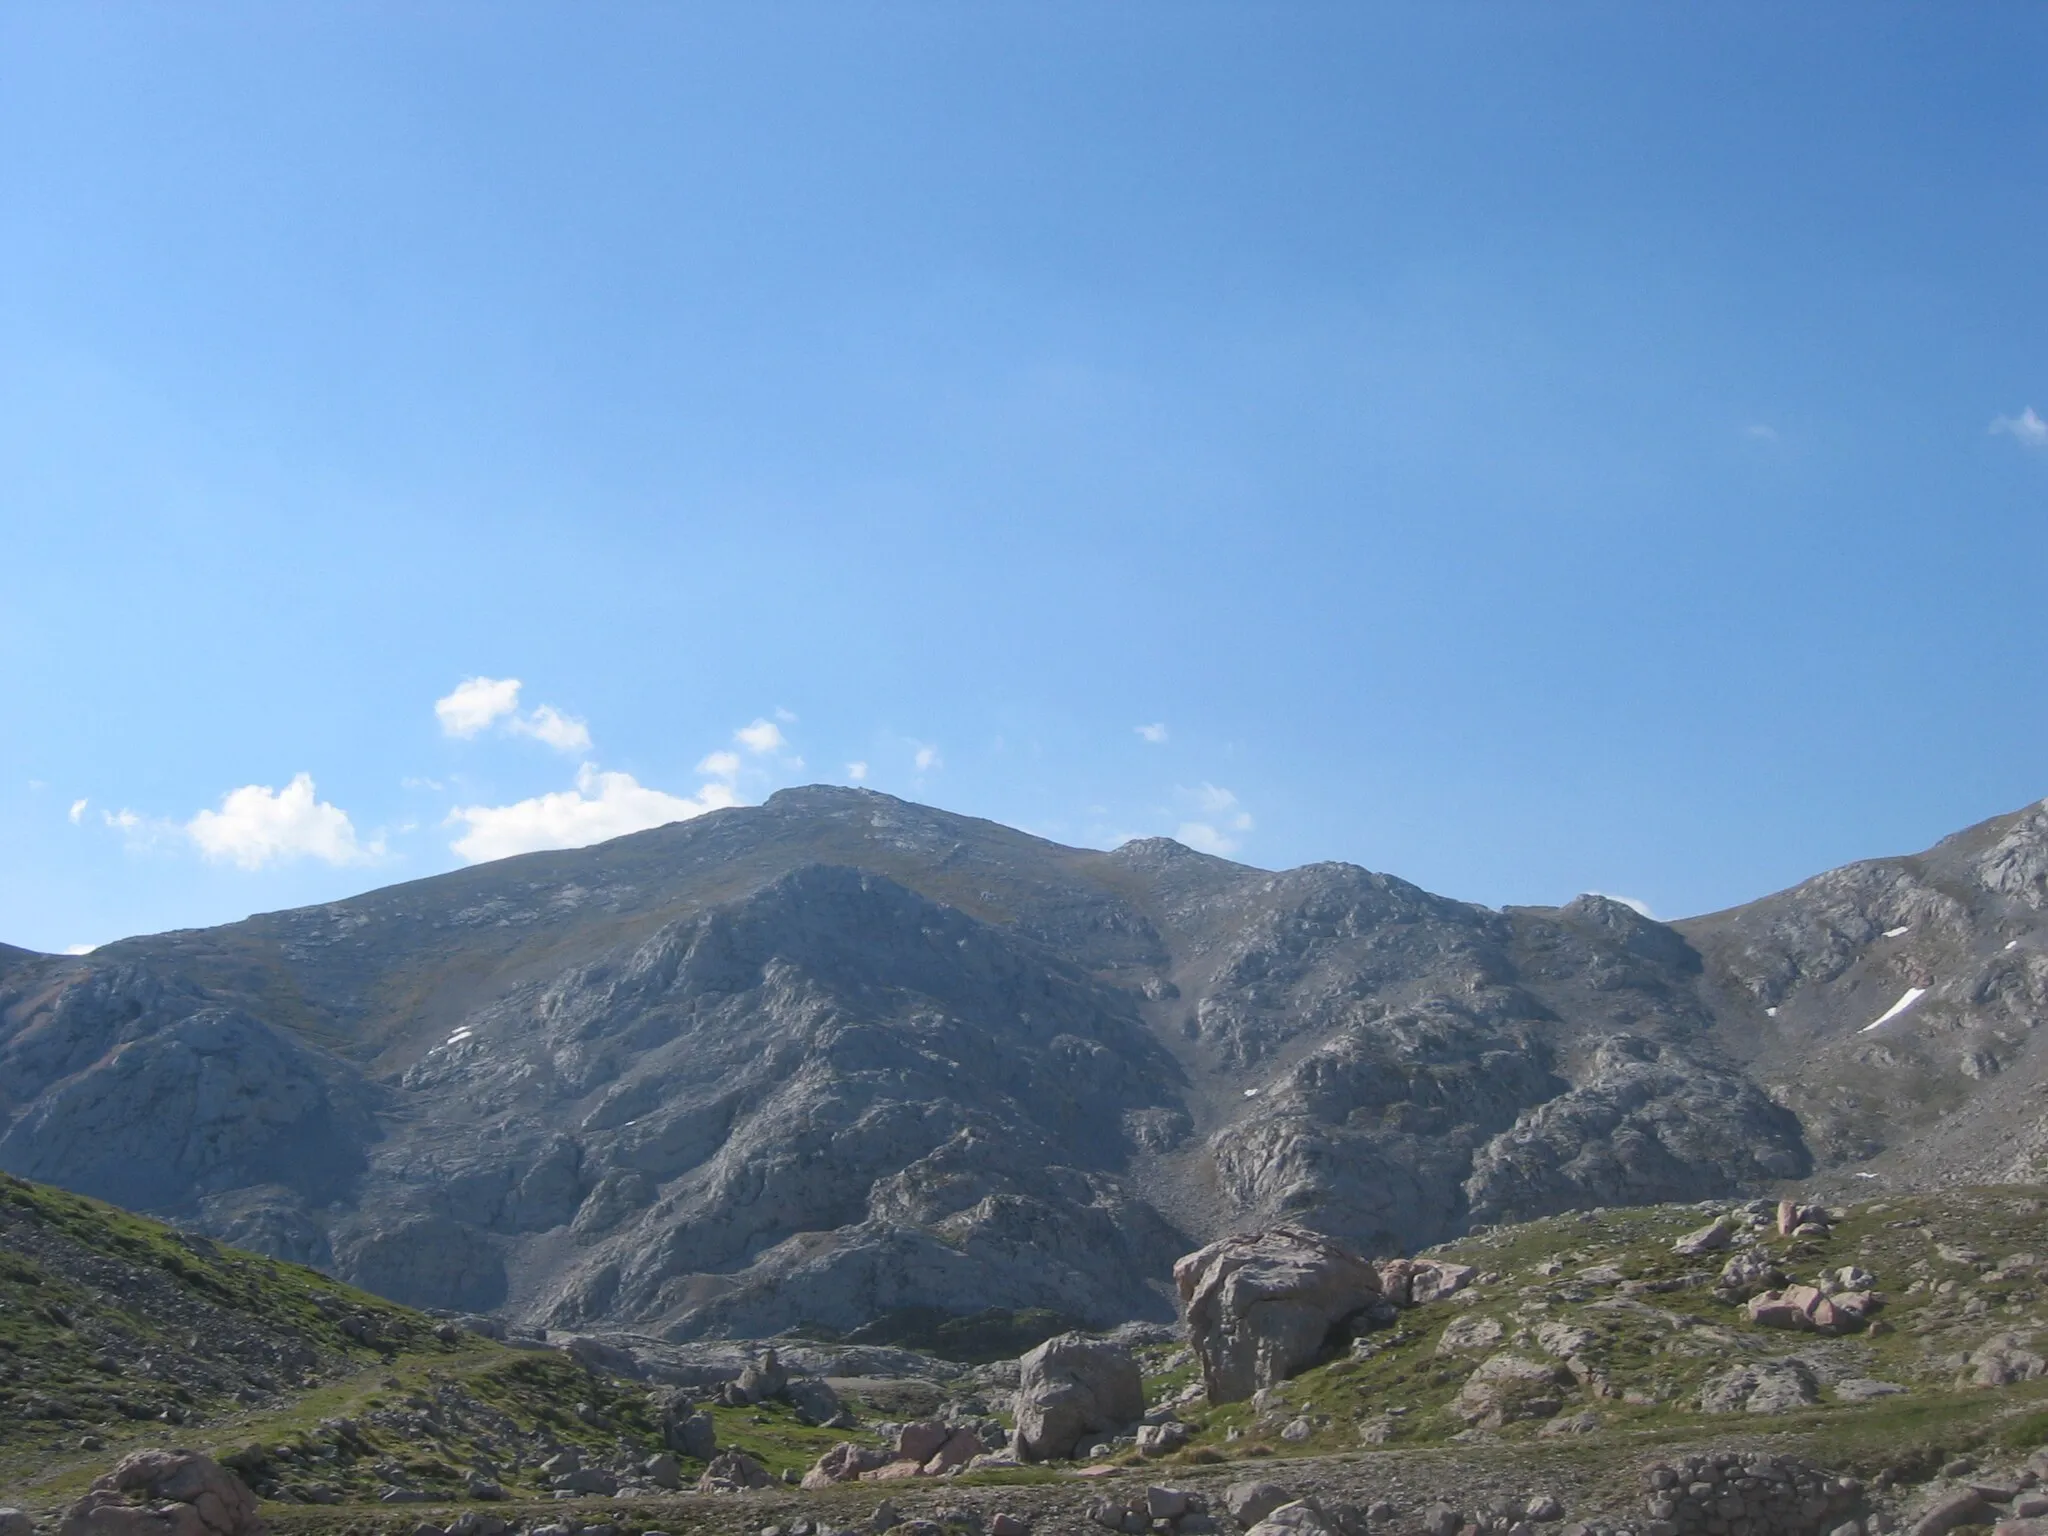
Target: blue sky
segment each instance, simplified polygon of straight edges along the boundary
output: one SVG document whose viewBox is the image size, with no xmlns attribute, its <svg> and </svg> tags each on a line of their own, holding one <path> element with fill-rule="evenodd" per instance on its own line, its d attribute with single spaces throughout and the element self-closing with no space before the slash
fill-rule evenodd
<svg viewBox="0 0 2048 1536">
<path fill-rule="evenodd" d="M 2048 539 L 2048 348 L 2043 345 L 2048 11 L 2026 6 L 855 4 L 812 5 L 8 5 L 0 28 L 0 940 L 52 950 L 312 901 L 812 781 L 850 781 L 1093 845 L 1167 832 L 1266 866 L 1346 858 L 1489 904 L 1610 890 L 1674 917 L 1747 899 L 1849 858 L 1907 849 L 2048 793 L 2043 562 Z"/>
</svg>

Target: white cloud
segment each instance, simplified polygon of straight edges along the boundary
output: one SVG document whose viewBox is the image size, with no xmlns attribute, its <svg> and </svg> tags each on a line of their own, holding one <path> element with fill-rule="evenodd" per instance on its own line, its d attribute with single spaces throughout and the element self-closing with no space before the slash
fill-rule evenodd
<svg viewBox="0 0 2048 1536">
<path fill-rule="evenodd" d="M 1170 737 L 1168 727 L 1164 722 L 1148 724 L 1140 724 L 1134 728 L 1136 734 L 1146 743 L 1157 745 L 1166 743 Z"/>
<path fill-rule="evenodd" d="M 2018 417 L 1999 416 L 1993 420 L 1989 429 L 1993 434 L 2002 433 L 2009 434 L 2024 447 L 2031 449 L 2048 448 L 2048 421 L 2038 415 L 2032 407 L 2028 405 Z"/>
<path fill-rule="evenodd" d="M 1753 440 L 1767 442 L 1777 442 L 1780 434 L 1772 427 L 1763 423 L 1751 423 L 1743 428 L 1743 435 Z"/>
<path fill-rule="evenodd" d="M 760 755 L 784 748 L 789 744 L 777 724 L 764 718 L 734 731 L 734 740 L 752 753 Z"/>
<path fill-rule="evenodd" d="M 408 790 L 440 791 L 445 787 L 440 781 L 430 778 L 409 776 L 401 779 L 401 788 Z"/>
<path fill-rule="evenodd" d="M 508 729 L 514 734 L 530 736 L 563 752 L 589 752 L 592 741 L 587 725 L 581 720 L 563 714 L 552 706 L 543 704 L 524 716 L 515 716 L 508 723 Z"/>
<path fill-rule="evenodd" d="M 861 783 L 868 777 L 869 765 L 864 761 L 853 761 L 845 765 L 845 776 L 854 783 Z"/>
<path fill-rule="evenodd" d="M 799 718 L 796 713 L 784 707 L 778 706 L 774 711 L 775 718 L 782 723 L 789 724 L 797 723 Z"/>
<path fill-rule="evenodd" d="M 473 738 L 503 716 L 511 714 L 516 710 L 522 685 L 519 679 L 499 679 L 472 677 L 459 684 L 451 693 L 435 702 L 434 709 L 445 734 L 464 739 Z"/>
<path fill-rule="evenodd" d="M 1638 899 L 1610 892 L 1590 892 L 1593 894 L 1618 903 L 1633 910 L 1644 917 L 1655 921 L 1659 920 L 1647 902 Z"/>
<path fill-rule="evenodd" d="M 697 766 L 698 772 L 729 780 L 737 775 L 741 767 L 741 760 L 738 754 L 730 751 L 720 750 L 708 754 Z"/>
<path fill-rule="evenodd" d="M 465 861 L 475 863 L 543 849 L 580 847 L 672 822 L 685 820 L 739 803 L 729 784 L 705 783 L 694 797 L 681 797 L 640 784 L 630 773 L 602 771 L 588 762 L 579 769 L 575 788 L 496 807 L 457 807 L 448 821 L 468 828 L 450 847 Z"/>
<path fill-rule="evenodd" d="M 917 744 L 914 756 L 914 765 L 917 772 L 921 773 L 933 768 L 943 766 L 943 762 L 936 747 L 928 744 Z"/>
<path fill-rule="evenodd" d="M 108 828 L 123 831 L 132 831 L 142 825 L 142 818 L 130 809 L 124 808 L 118 812 L 102 812 L 103 821 Z"/>
<path fill-rule="evenodd" d="M 1188 821 L 1180 824 L 1175 834 L 1176 840 L 1198 851 L 1220 856 L 1235 852 L 1239 845 L 1238 841 L 1207 822 Z"/>
<path fill-rule="evenodd" d="M 87 955 L 95 951 L 99 946 L 91 944 L 73 944 L 65 947 L 62 953 L 72 956 L 80 956 Z"/>
<path fill-rule="evenodd" d="M 281 791 L 262 785 L 247 785 L 224 794 L 220 811 L 201 810 L 184 827 L 205 857 L 253 871 L 273 861 L 309 856 L 337 865 L 365 862 L 383 853 L 382 842 L 361 843 L 347 815 L 334 805 L 318 800 L 311 775 L 301 772 Z"/>
<path fill-rule="evenodd" d="M 75 825 L 80 824 L 89 802 L 87 798 L 80 798 L 71 804 L 68 815 L 70 822 Z"/>
</svg>

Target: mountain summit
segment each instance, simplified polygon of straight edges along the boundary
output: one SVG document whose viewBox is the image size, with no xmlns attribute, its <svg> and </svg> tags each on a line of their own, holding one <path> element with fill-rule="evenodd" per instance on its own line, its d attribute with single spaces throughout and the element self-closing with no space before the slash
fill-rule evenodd
<svg viewBox="0 0 2048 1536">
<path fill-rule="evenodd" d="M 1433 1243 L 1472 1226 L 1590 1206 L 1685 1200 L 1863 1175 L 1896 1185 L 2039 1176 L 2048 1145 L 2030 1031 L 2048 1012 L 2048 807 L 1993 819 L 1918 856 L 1852 865 L 1742 908 L 1667 926 L 1597 895 L 1557 908 L 1488 910 L 1344 863 L 1268 873 L 1152 838 L 1098 853 L 861 790 L 811 787 L 585 849 L 521 856 L 316 907 L 113 944 L 78 959 L 0 948 L 0 1168 L 153 1212 L 415 1304 L 494 1310 L 553 1326 L 633 1325 L 679 1338 L 857 1326 L 897 1309 L 1047 1308 L 1093 1324 L 1171 1313 L 1163 1285 L 1174 1256 L 1220 1233 L 1277 1218 L 1310 1223 L 1375 1253 Z"/>
</svg>

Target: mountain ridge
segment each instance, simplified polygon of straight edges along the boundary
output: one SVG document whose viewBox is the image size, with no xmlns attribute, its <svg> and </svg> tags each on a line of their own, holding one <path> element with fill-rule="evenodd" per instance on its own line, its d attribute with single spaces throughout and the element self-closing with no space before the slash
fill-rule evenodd
<svg viewBox="0 0 2048 1536">
<path fill-rule="evenodd" d="M 899 1308 L 1040 1308 L 1101 1323 L 1170 1313 L 1156 1278 L 1195 1241 L 1263 1220 L 1311 1220 L 1372 1251 L 1412 1250 L 1484 1223 L 1590 1206 L 1714 1198 L 1784 1185 L 2035 1178 L 2048 1127 L 2031 1108 L 2031 1030 L 2048 1012 L 2048 810 L 2034 806 L 1971 827 L 1918 856 L 1863 861 L 1732 909 L 1666 924 L 1592 894 L 1557 908 L 1485 908 L 1342 862 L 1261 871 L 1154 838 L 1096 852 L 866 791 L 816 786 L 588 848 L 532 854 L 224 926 L 119 941 L 83 958 L 0 951 L 0 1168 L 138 1206 L 412 1303 L 502 1309 L 526 1321 L 645 1326 L 681 1337 L 816 1325 L 845 1330 Z M 1876 1036 L 1864 1028 L 1910 986 L 1921 992 Z"/>
</svg>

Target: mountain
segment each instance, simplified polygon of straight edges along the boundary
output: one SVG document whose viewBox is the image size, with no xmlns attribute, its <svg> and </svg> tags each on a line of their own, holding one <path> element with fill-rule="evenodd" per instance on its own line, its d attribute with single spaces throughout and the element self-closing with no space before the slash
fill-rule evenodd
<svg viewBox="0 0 2048 1536">
<path fill-rule="evenodd" d="M 411 1304 L 486 1309 L 557 1326 L 630 1325 L 676 1338 L 855 1328 L 893 1312 L 1040 1308 L 1092 1323 L 1170 1315 L 1163 1284 L 1173 1258 L 1213 1234 L 1278 1217 L 1309 1221 L 1379 1253 L 1573 1208 L 1748 1194 L 1790 1181 L 1913 1184 L 2030 1177 L 2047 1136 L 2028 1031 L 2048 1010 L 2048 812 L 2037 806 L 1966 831 L 1923 856 L 1858 864 L 1733 911 L 1667 926 L 1596 895 L 1556 908 L 1485 909 L 1344 863 L 1268 873 L 1152 838 L 1098 853 L 856 789 L 809 788 L 580 850 L 534 854 L 231 926 L 122 941 L 78 959 L 0 950 L 0 1168 L 149 1211 Z M 1910 988 L 1905 1012 L 1866 1032 Z"/>
</svg>

